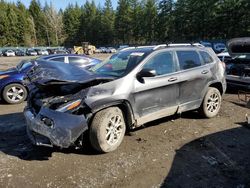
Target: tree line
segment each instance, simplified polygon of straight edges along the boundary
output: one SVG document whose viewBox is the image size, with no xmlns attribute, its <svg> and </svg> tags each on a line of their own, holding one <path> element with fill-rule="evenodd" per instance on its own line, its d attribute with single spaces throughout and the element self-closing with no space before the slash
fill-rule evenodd
<svg viewBox="0 0 250 188">
<path fill-rule="evenodd" d="M 82 42 L 87 41 L 95 45 L 140 44 L 151 44 L 175 42 L 195 41 L 221 39 L 227 39 L 237 37 L 249 36 L 250 32 L 250 4 L 249 0 L 208 0 L 204 1 L 196 0 L 118 0 L 118 4 L 116 9 L 113 8 L 111 0 L 105 0 L 104 6 L 96 5 L 94 1 L 87 1 L 82 7 L 77 4 L 69 4 L 65 10 L 58 10 L 51 4 L 46 3 L 43 7 L 38 0 L 31 0 L 29 7 L 25 7 L 21 1 L 14 3 L 9 3 L 4 0 L 0 0 L 0 46 L 51 46 L 62 45 L 67 46 L 80 45 Z"/>
</svg>

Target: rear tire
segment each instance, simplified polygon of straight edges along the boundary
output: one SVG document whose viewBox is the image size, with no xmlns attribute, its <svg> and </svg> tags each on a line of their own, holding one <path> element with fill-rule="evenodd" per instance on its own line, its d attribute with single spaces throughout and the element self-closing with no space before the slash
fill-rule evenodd
<svg viewBox="0 0 250 188">
<path fill-rule="evenodd" d="M 23 102 L 27 97 L 27 93 L 28 93 L 26 88 L 22 85 L 20 84 L 12 84 L 5 86 L 5 87 L 2 94 L 4 101 L 10 104 L 18 104 Z"/>
<path fill-rule="evenodd" d="M 221 105 L 221 94 L 219 90 L 217 88 L 209 87 L 206 94 L 204 98 L 201 106 L 199 110 L 200 114 L 205 117 L 207 118 L 211 118 L 216 116 L 218 113 L 220 109 Z"/>
<path fill-rule="evenodd" d="M 99 112 L 95 115 L 90 128 L 90 142 L 93 148 L 98 151 L 103 153 L 107 153 L 116 150 L 121 143 L 124 137 L 126 129 L 126 126 L 124 120 L 122 111 L 117 107 L 112 107 L 106 109 Z"/>
</svg>

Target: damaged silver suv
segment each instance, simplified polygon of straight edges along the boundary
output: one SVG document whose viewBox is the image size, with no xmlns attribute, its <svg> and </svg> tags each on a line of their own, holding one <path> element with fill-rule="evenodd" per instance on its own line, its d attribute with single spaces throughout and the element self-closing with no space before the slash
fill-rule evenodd
<svg viewBox="0 0 250 188">
<path fill-rule="evenodd" d="M 27 123 L 27 131 L 29 136 L 33 143 L 37 145 L 56 146 L 63 148 L 67 148 L 71 146 L 75 146 L 79 147 L 83 145 L 83 135 L 87 133 L 89 136 L 90 142 L 94 149 L 101 152 L 110 152 L 116 149 L 121 143 L 124 137 L 125 132 L 151 121 L 167 116 L 191 110 L 198 110 L 205 117 L 210 118 L 216 116 L 221 106 L 221 97 L 226 88 L 225 75 L 225 68 L 212 49 L 206 48 L 199 45 L 193 45 L 184 44 L 180 45 L 167 45 L 140 47 L 125 49 L 115 54 L 105 61 L 97 65 L 88 71 L 79 68 L 72 65 L 53 62 L 36 61 L 34 67 L 27 75 L 26 82 L 29 86 L 30 91 L 28 100 L 28 104 L 24 112 Z"/>
</svg>

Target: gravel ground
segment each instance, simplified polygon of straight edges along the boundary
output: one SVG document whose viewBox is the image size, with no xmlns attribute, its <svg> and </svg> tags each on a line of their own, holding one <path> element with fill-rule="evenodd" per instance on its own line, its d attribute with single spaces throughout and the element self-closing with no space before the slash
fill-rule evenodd
<svg viewBox="0 0 250 188">
<path fill-rule="evenodd" d="M 203 119 L 195 112 L 184 113 L 180 116 L 173 116 L 152 122 L 147 124 L 143 127 L 134 131 L 126 136 L 121 146 L 114 152 L 106 154 L 97 154 L 88 145 L 80 150 L 70 149 L 60 150 L 55 148 L 33 147 L 28 139 L 25 130 L 25 122 L 22 113 L 25 103 L 18 105 L 7 105 L 0 102 L 0 187 L 24 187 L 28 188 L 41 187 L 133 187 L 194 187 L 243 188 L 250 187 L 250 129 L 244 125 L 246 112 L 250 114 L 250 109 L 246 108 L 243 103 L 239 102 L 236 94 L 228 93 L 223 98 L 223 102 L 221 110 L 218 116 L 212 119 Z M 0 70 L 14 65 L 21 59 L 14 56 L 14 58 L 0 58 Z M 98 55 L 98 57 L 103 59 L 107 55 Z"/>
</svg>

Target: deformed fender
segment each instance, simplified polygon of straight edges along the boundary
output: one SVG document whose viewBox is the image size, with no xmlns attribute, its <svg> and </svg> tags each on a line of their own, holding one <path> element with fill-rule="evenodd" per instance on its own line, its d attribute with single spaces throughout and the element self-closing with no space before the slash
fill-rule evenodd
<svg viewBox="0 0 250 188">
<path fill-rule="evenodd" d="M 27 125 L 27 130 L 32 133 L 33 132 L 37 133 L 44 136 L 48 138 L 53 145 L 63 148 L 67 148 L 75 143 L 75 142 L 80 136 L 80 135 L 88 129 L 87 121 L 83 115 L 75 115 L 56 111 L 43 107 L 42 107 L 39 113 L 35 116 L 28 108 L 24 110 L 24 114 L 26 119 Z M 46 121 L 50 121 L 50 126 L 46 125 Z"/>
</svg>

